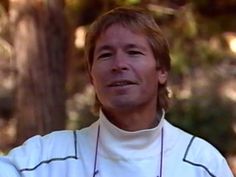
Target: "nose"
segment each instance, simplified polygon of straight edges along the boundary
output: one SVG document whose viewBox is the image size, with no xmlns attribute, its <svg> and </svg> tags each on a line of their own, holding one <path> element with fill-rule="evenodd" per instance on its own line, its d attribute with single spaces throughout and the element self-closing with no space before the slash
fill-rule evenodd
<svg viewBox="0 0 236 177">
<path fill-rule="evenodd" d="M 113 57 L 112 70 L 114 72 L 128 70 L 128 61 L 124 53 L 122 52 L 117 52 L 114 58 Z"/>
</svg>

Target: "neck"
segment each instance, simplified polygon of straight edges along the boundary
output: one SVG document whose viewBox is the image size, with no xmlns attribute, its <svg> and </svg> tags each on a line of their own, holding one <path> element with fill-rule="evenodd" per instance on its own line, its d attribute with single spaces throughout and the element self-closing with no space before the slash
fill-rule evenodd
<svg viewBox="0 0 236 177">
<path fill-rule="evenodd" d="M 128 131 L 136 131 L 140 130 L 153 128 L 157 126 L 160 120 L 162 115 L 162 110 L 158 111 L 155 109 L 147 110 L 141 111 L 143 110 L 137 110 L 133 111 L 127 110 L 118 110 L 114 111 L 110 110 L 108 111 L 105 109 L 103 109 L 103 112 L 109 121 L 121 129 Z"/>
</svg>

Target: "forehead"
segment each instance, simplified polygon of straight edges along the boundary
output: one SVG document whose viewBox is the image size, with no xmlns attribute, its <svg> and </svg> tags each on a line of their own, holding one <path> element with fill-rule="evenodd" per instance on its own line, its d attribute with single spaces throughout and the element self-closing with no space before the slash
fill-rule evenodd
<svg viewBox="0 0 236 177">
<path fill-rule="evenodd" d="M 99 46 L 108 45 L 112 45 L 110 46 L 116 45 L 120 45 L 131 44 L 140 45 L 144 47 L 150 47 L 147 40 L 147 36 L 140 30 L 132 29 L 131 27 L 127 27 L 119 24 L 113 24 L 103 31 L 98 37 L 95 44 L 95 49 L 101 47 Z"/>
</svg>

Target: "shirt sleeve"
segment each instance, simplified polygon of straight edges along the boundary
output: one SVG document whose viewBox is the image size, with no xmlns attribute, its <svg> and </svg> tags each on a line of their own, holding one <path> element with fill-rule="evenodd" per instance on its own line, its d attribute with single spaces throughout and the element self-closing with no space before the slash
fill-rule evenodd
<svg viewBox="0 0 236 177">
<path fill-rule="evenodd" d="M 21 169 L 25 168 L 35 163 L 39 160 L 42 155 L 40 152 L 41 150 L 41 137 L 39 136 L 34 136 L 26 141 L 25 143 L 11 150 L 8 155 L 0 157 L 0 177 L 21 177 Z"/>
<path fill-rule="evenodd" d="M 216 170 L 216 176 L 219 177 L 234 177 L 231 170 L 228 165 L 226 160 L 223 158 L 222 158 L 221 162 Z"/>
<path fill-rule="evenodd" d="M 209 174 L 206 176 L 217 177 L 234 177 L 230 168 L 226 160 L 218 150 L 213 146 L 204 140 L 200 138 L 195 138 L 195 141 L 193 141 L 193 147 L 191 150 L 189 158 L 192 163 L 193 161 L 196 165 L 197 164 L 205 169 L 206 174 Z M 191 159 L 192 156 L 192 161 Z"/>
<path fill-rule="evenodd" d="M 44 136 L 37 135 L 25 141 L 22 145 L 15 148 L 10 151 L 7 156 L 0 157 L 0 177 L 22 177 L 25 171 L 34 171 L 39 170 L 40 165 L 45 164 L 54 160 L 61 159 L 72 156 L 76 158 L 76 142 L 72 132 L 70 131 L 59 131 L 57 132 L 53 132 Z M 70 146 L 71 143 L 74 146 Z"/>
<path fill-rule="evenodd" d="M 4 157 L 0 157 L 0 177 L 20 177 L 20 174 L 18 170 L 14 165 L 8 158 Z"/>
</svg>

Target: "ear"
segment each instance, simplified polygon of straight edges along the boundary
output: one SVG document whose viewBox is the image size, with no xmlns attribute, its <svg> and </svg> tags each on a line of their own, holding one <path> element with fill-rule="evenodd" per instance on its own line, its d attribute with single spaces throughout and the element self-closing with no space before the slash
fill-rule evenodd
<svg viewBox="0 0 236 177">
<path fill-rule="evenodd" d="M 158 83 L 163 84 L 165 84 L 168 78 L 168 72 L 164 69 L 159 69 L 157 74 L 158 74 L 157 78 L 158 76 Z"/>
</svg>

